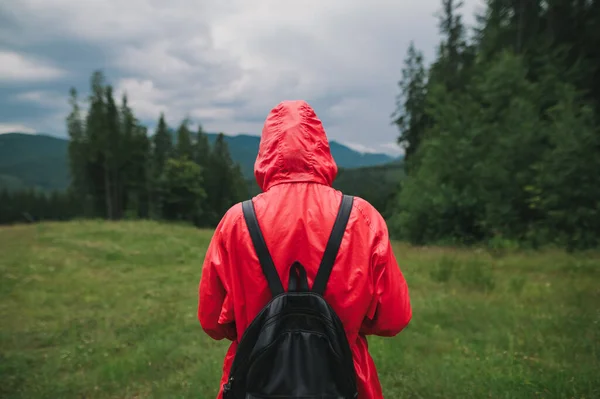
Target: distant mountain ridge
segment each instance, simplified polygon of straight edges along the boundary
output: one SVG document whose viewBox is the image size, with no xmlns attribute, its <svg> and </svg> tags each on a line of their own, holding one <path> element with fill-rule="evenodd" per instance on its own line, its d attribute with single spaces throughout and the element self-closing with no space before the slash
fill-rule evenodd
<svg viewBox="0 0 600 399">
<path fill-rule="evenodd" d="M 63 190 L 67 188 L 69 183 L 68 156 L 68 139 L 42 134 L 26 134 L 17 132 L 13 133 L 0 134 L 0 188 L 6 187 L 10 189 L 37 188 L 44 190 Z M 382 165 L 401 160 L 382 153 L 361 153 L 335 141 L 331 141 L 330 146 L 332 154 L 339 168 L 343 169 Z M 254 164 L 260 143 L 260 137 L 248 134 L 240 134 L 233 136 L 225 136 L 232 159 L 240 164 L 243 173 L 246 179 L 253 179 Z M 217 133 L 207 133 L 210 143 L 214 143 Z"/>
<path fill-rule="evenodd" d="M 383 165 L 398 160 L 398 159 L 382 153 L 363 153 L 354 150 L 333 140 L 329 142 L 332 155 L 336 163 L 339 168 L 357 168 L 361 167 Z M 254 168 L 254 163 L 258 152 L 260 141 L 260 137 L 247 134 L 240 134 L 235 136 L 225 136 L 233 160 L 239 163 L 243 173 L 246 178 L 253 178 Z M 212 146 L 218 134 L 214 133 L 206 133 Z"/>
</svg>

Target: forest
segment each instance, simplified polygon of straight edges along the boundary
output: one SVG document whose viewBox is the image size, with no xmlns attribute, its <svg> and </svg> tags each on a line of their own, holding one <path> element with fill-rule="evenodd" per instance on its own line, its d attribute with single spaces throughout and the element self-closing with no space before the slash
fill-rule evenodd
<svg viewBox="0 0 600 399">
<path fill-rule="evenodd" d="M 600 85 L 600 2 L 581 0 L 489 0 L 473 31 L 469 33 L 460 13 L 462 2 L 443 0 L 437 24 L 442 37 L 434 62 L 427 67 L 423 65 L 423 53 L 412 44 L 408 50 L 401 81 L 395 121 L 400 131 L 399 142 L 406 150 L 405 166 L 406 174 L 395 200 L 389 221 L 393 235 L 415 244 L 439 243 L 454 244 L 485 243 L 494 246 L 538 247 L 544 245 L 560 246 L 571 250 L 598 247 L 600 235 L 600 133 L 599 125 Z"/>
<path fill-rule="evenodd" d="M 124 95 L 119 104 L 115 101 L 112 88 L 101 71 L 95 71 L 91 78 L 91 94 L 88 100 L 90 110 L 83 116 L 76 88 L 70 90 L 71 113 L 65 118 L 70 141 L 68 151 L 71 182 L 69 190 L 49 194 L 33 190 L 10 192 L 6 190 L 0 193 L 0 201 L 10 212 L 3 212 L 3 222 L 23 219 L 22 210 L 27 209 L 31 219 L 66 220 L 74 218 L 133 219 L 157 219 L 192 223 L 200 227 L 215 226 L 228 208 L 248 196 L 247 185 L 238 164 L 233 162 L 222 133 L 218 135 L 212 147 L 200 125 L 196 132 L 191 131 L 189 119 L 183 120 L 174 133 L 166 123 L 164 115 L 160 115 L 155 133 L 150 136 L 135 116 Z"/>
<path fill-rule="evenodd" d="M 488 0 L 474 27 L 467 27 L 463 22 L 461 1 L 442 0 L 437 18 L 440 40 L 433 62 L 425 66 L 422 51 L 410 43 L 398 85 L 398 98 L 392 118 L 398 129 L 398 144 L 406 151 L 400 185 L 389 179 L 390 167 L 364 168 L 351 175 L 342 170 L 337 188 L 349 188 L 349 194 L 361 195 L 377 206 L 387 220 L 392 237 L 418 245 L 433 244 L 537 247 L 549 245 L 575 250 L 598 247 L 600 240 L 600 41 L 600 2 L 587 0 Z M 173 131 L 160 114 L 156 131 L 149 133 L 136 117 L 125 96 L 117 101 L 101 70 L 91 76 L 87 112 L 84 116 L 76 88 L 70 90 L 71 113 L 65 118 L 69 139 L 70 188 L 65 192 L 44 194 L 33 191 L 0 192 L 1 223 L 19 220 L 97 218 L 115 220 L 127 218 L 157 219 L 187 222 L 200 227 L 214 227 L 227 208 L 257 192 L 245 181 L 239 165 L 233 162 L 222 133 L 211 146 L 201 126 L 194 132 L 186 119 Z M 368 187 L 359 186 L 368 179 Z"/>
</svg>

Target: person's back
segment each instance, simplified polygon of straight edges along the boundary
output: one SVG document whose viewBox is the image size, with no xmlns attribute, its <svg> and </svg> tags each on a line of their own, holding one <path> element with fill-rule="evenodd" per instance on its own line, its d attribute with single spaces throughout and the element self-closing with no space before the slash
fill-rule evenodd
<svg viewBox="0 0 600 399">
<path fill-rule="evenodd" d="M 342 199 L 342 193 L 330 187 L 337 173 L 322 124 L 308 104 L 302 101 L 289 101 L 280 104 L 272 110 L 265 123 L 255 169 L 256 180 L 264 192 L 253 199 L 256 216 L 283 286 L 288 287 L 289 267 L 297 260 L 305 267 L 309 285 L 312 286 Z M 407 325 L 412 316 L 407 286 L 392 252 L 385 222 L 381 216 L 366 200 L 356 197 L 324 296 L 343 323 L 353 356 L 360 399 L 381 398 L 382 394 L 374 363 L 368 353 L 366 335 L 394 336 Z M 226 338 L 233 341 L 225 358 L 219 394 L 220 399 L 240 339 L 251 322 L 272 297 L 244 220 L 241 204 L 237 204 L 226 213 L 216 230 L 206 255 L 200 280 L 198 316 L 203 329 L 214 339 Z"/>
</svg>

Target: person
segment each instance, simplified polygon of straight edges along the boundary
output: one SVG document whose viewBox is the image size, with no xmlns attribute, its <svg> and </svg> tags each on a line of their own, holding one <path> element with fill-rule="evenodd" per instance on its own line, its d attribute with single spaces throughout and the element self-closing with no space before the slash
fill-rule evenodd
<svg viewBox="0 0 600 399">
<path fill-rule="evenodd" d="M 307 101 L 282 101 L 272 109 L 265 121 L 255 165 L 255 178 L 262 192 L 252 199 L 268 250 L 284 287 L 288 286 L 289 268 L 296 260 L 305 266 L 309 284 L 313 283 L 343 195 L 331 186 L 338 171 L 321 121 Z M 363 198 L 355 197 L 350 214 L 324 297 L 340 318 L 350 345 L 355 368 L 358 399 L 383 398 L 382 390 L 374 362 L 368 351 L 366 335 L 394 336 L 404 329 L 412 318 L 412 312 L 407 283 L 397 263 L 390 241 L 386 224 L 379 212 Z M 204 259 L 199 286 L 198 318 L 202 328 L 213 340 L 232 340 L 224 359 L 221 382 L 217 398 L 222 398 L 223 391 L 239 342 L 247 327 L 271 298 L 271 293 L 255 252 L 243 215 L 242 206 L 239 202 L 228 210 L 216 228 Z"/>
</svg>

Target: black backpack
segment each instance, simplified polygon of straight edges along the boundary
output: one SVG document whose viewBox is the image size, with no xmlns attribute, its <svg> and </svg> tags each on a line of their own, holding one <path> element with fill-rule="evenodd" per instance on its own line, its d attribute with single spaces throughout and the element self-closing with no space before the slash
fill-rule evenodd
<svg viewBox="0 0 600 399">
<path fill-rule="evenodd" d="M 243 213 L 259 260 L 273 297 L 250 324 L 241 339 L 230 371 L 229 378 L 223 389 L 223 399 L 265 399 L 269 398 L 336 399 L 346 399 L 357 398 L 356 375 L 351 351 L 341 320 L 322 296 L 335 261 L 352 207 L 353 197 L 344 195 L 312 289 L 309 289 L 305 268 L 297 261 L 290 268 L 290 278 L 287 292 L 285 292 L 266 245 L 255 215 L 252 200 L 243 201 Z"/>
</svg>

